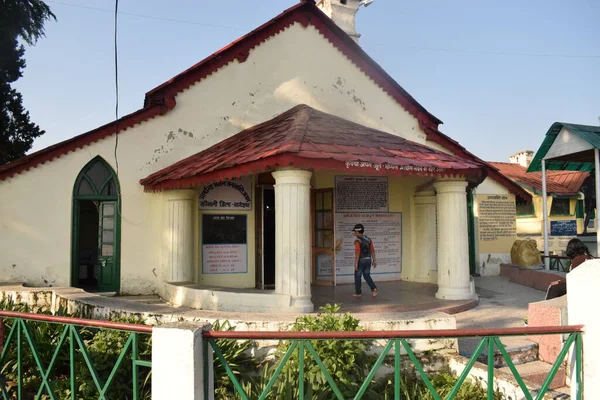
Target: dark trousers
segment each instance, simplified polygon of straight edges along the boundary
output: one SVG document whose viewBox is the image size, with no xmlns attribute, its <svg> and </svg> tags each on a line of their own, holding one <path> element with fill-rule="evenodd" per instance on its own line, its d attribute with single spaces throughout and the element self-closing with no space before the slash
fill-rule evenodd
<svg viewBox="0 0 600 400">
<path fill-rule="evenodd" d="M 364 278 L 372 292 L 377 288 L 371 277 L 370 273 L 371 267 L 371 259 L 362 258 L 364 259 L 359 259 L 358 268 L 355 272 L 354 278 L 355 282 L 355 294 L 361 294 L 361 276 L 364 276 Z"/>
</svg>

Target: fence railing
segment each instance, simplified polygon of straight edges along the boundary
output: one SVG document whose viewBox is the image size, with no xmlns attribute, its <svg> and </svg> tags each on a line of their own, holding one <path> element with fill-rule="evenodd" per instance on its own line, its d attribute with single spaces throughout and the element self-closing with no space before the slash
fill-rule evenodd
<svg viewBox="0 0 600 400">
<path fill-rule="evenodd" d="M 565 256 L 551 255 L 546 257 L 545 255 L 541 255 L 542 261 L 543 263 L 547 257 L 549 261 L 549 269 L 562 272 L 569 272 L 571 263 L 571 258 Z"/>
<path fill-rule="evenodd" d="M 15 388 L 17 399 L 23 399 L 25 390 L 24 379 L 25 374 L 33 372 L 25 369 L 37 368 L 39 386 L 34 389 L 36 399 L 45 394 L 50 399 L 57 399 L 56 384 L 61 380 L 69 380 L 68 393 L 70 400 L 78 398 L 77 393 L 81 384 L 81 371 L 76 369 L 77 361 L 82 359 L 97 391 L 98 399 L 107 399 L 107 394 L 116 381 L 117 373 L 124 369 L 124 359 L 131 358 L 132 384 L 131 393 L 134 400 L 140 399 L 138 372 L 139 367 L 151 368 L 151 361 L 143 360 L 139 358 L 140 334 L 151 334 L 152 326 L 84 319 L 7 311 L 0 311 L 0 399 L 9 400 L 9 388 L 5 376 L 11 371 L 16 377 Z M 108 348 L 122 346 L 114 365 L 110 365 L 108 376 L 103 378 L 98 372 L 93 359 L 88 350 L 85 337 L 92 334 L 82 330 L 91 328 L 116 331 L 123 334 L 116 339 L 124 339 L 119 343 L 102 343 Z M 54 344 L 49 348 L 40 349 L 42 337 L 47 347 L 47 339 L 53 339 Z M 34 330 L 44 325 L 52 324 L 53 329 Z M 68 346 L 68 356 L 66 353 L 65 346 Z M 104 363 L 109 362 L 103 358 Z"/>
<path fill-rule="evenodd" d="M 534 400 L 533 396 L 517 370 L 499 337 L 510 336 L 564 334 L 568 335 L 563 347 L 544 382 L 535 394 L 535 399 L 543 399 L 571 347 L 575 346 L 574 358 L 575 368 L 571 383 L 577 385 L 577 400 L 582 400 L 582 339 L 583 325 L 571 326 L 513 328 L 495 329 L 388 331 L 316 332 L 259 332 L 207 331 L 203 332 L 204 358 L 204 371 L 209 371 L 208 345 L 216 357 L 223 365 L 239 397 L 245 400 L 249 398 L 224 356 L 216 341 L 225 339 L 234 340 L 284 340 L 290 343 L 274 372 L 260 395 L 259 399 L 266 399 L 293 352 L 297 352 L 299 364 L 298 372 L 299 398 L 304 398 L 305 390 L 305 378 L 304 363 L 308 356 L 313 358 L 337 399 L 344 399 L 332 375 L 332 371 L 327 370 L 311 341 L 340 340 L 387 340 L 386 344 L 353 399 L 361 399 L 385 359 L 393 348 L 393 366 L 394 399 L 399 400 L 401 392 L 400 361 L 401 348 L 405 351 L 434 399 L 442 400 L 408 342 L 412 339 L 430 339 L 480 337 L 480 342 L 452 389 L 445 399 L 453 400 L 484 349 L 487 349 L 487 400 L 494 400 L 494 393 L 495 349 L 498 349 L 527 399 Z M 205 398 L 209 398 L 208 389 L 210 385 L 205 384 Z"/>
</svg>

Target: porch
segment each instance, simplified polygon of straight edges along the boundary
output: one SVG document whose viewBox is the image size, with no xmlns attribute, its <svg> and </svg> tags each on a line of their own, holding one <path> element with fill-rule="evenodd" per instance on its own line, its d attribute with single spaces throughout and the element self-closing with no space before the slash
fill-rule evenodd
<svg viewBox="0 0 600 400">
<path fill-rule="evenodd" d="M 447 314 L 454 314 L 465 311 L 477 306 L 478 299 L 454 300 L 444 300 L 435 297 L 438 288 L 437 284 L 399 281 L 378 282 L 379 295 L 373 298 L 364 283 L 365 289 L 361 298 L 352 297 L 355 287 L 351 284 L 345 284 L 334 286 L 312 285 L 311 290 L 313 303 L 316 311 L 322 306 L 335 303 L 341 306 L 341 311 L 365 315 L 387 313 L 418 312 L 443 312 Z M 289 313 L 291 297 L 276 293 L 272 290 L 244 289 L 237 289 L 208 285 L 181 283 L 164 283 L 161 297 L 172 305 L 204 310 L 231 312 L 266 313 Z"/>
</svg>

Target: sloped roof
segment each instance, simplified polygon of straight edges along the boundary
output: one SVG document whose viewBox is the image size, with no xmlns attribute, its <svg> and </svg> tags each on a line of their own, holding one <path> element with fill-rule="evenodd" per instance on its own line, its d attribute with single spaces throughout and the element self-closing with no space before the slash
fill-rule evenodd
<svg viewBox="0 0 600 400">
<path fill-rule="evenodd" d="M 298 105 L 268 121 L 245 130 L 205 150 L 152 174 L 139 182 L 149 190 L 159 190 L 191 187 L 212 180 L 222 180 L 270 170 L 277 166 L 293 165 L 297 167 L 351 171 L 368 171 L 372 175 L 445 175 L 458 174 L 475 176 L 475 181 L 482 176 L 482 165 L 453 156 L 391 134 L 370 128 L 314 109 L 306 105 Z"/>
<path fill-rule="evenodd" d="M 377 85 L 417 119 L 426 136 L 427 140 L 436 143 L 452 152 L 457 156 L 470 159 L 485 166 L 488 176 L 502 184 L 511 192 L 527 201 L 531 201 L 531 196 L 524 190 L 509 179 L 505 177 L 489 164 L 470 153 L 460 143 L 437 130 L 441 121 L 431 114 L 410 95 L 349 36 L 341 29 L 315 5 L 314 0 L 302 0 L 299 4 L 292 6 L 279 15 L 211 55 L 185 71 L 146 93 L 143 108 L 119 119 L 118 123 L 113 122 L 41 150 L 0 167 L 0 181 L 8 178 L 92 143 L 115 134 L 156 116 L 165 114 L 176 106 L 176 94 L 214 73 L 235 60 L 241 63 L 245 62 L 253 48 L 295 23 L 299 23 L 305 26 L 311 25 Z"/>
<path fill-rule="evenodd" d="M 574 196 L 578 194 L 585 180 L 589 174 L 586 172 L 560 171 L 547 171 L 547 192 L 559 196 Z M 538 193 L 542 193 L 542 179 L 541 172 L 527 172 L 527 168 L 515 163 L 493 162 L 491 164 L 499 169 L 502 174 L 516 182 L 523 185 L 533 191 Z"/>
<path fill-rule="evenodd" d="M 600 126 L 593 126 L 559 122 L 555 122 L 547 132 L 545 138 L 528 168 L 528 172 L 534 172 L 541 171 L 541 162 L 549 151 L 561 130 L 565 128 L 570 132 L 587 142 L 595 148 L 600 148 Z M 560 160 L 546 160 L 546 170 L 584 171 L 591 171 L 594 167 L 594 154 L 592 150 L 581 153 L 562 156 Z"/>
</svg>

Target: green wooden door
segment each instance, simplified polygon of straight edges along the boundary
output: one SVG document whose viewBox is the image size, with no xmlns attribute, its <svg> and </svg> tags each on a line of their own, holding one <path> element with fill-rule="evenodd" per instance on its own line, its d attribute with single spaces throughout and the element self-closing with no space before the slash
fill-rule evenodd
<svg viewBox="0 0 600 400">
<path fill-rule="evenodd" d="M 103 292 L 116 291 L 116 287 L 115 283 L 117 277 L 116 268 L 117 264 L 116 259 L 116 209 L 117 203 L 114 201 L 105 201 L 100 203 L 99 216 L 99 233 L 98 237 L 99 241 L 98 260 L 99 264 L 98 279 L 98 291 Z"/>
<path fill-rule="evenodd" d="M 97 268 L 93 278 L 98 280 L 94 287 L 88 289 L 104 292 L 120 292 L 120 210 L 121 204 L 118 178 L 114 171 L 105 160 L 98 156 L 89 162 L 81 171 L 75 182 L 73 194 L 72 261 L 72 274 L 71 285 L 77 287 L 83 287 L 81 270 L 85 267 L 85 263 L 93 263 Z M 97 208 L 97 231 L 95 223 L 91 232 L 82 230 L 89 229 L 91 225 L 88 214 L 87 222 L 83 226 L 80 212 L 83 202 L 93 202 Z M 93 249 L 95 232 L 97 232 L 97 253 L 92 261 L 87 260 L 80 246 L 80 236 L 85 233 L 92 241 L 91 245 Z"/>
</svg>

